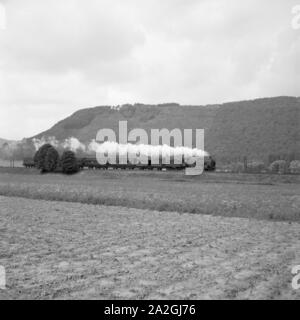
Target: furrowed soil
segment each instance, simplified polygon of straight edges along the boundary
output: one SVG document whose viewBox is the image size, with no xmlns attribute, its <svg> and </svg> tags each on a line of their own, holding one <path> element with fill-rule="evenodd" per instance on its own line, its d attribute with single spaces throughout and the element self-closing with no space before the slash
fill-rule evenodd
<svg viewBox="0 0 300 320">
<path fill-rule="evenodd" d="M 6 268 L 6 290 L 0 290 L 0 299 L 201 299 L 300 299 L 300 292 L 292 289 L 292 267 L 300 264 L 300 225 L 296 222 L 276 222 L 243 218 L 232 218 L 171 212 L 162 212 L 121 207 L 90 205 L 78 203 L 37 200 L 0 196 L 0 264 Z"/>
</svg>

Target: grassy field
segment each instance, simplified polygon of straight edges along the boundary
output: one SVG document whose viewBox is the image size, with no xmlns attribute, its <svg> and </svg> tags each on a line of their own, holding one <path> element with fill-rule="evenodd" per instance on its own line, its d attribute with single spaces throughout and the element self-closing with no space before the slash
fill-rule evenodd
<svg viewBox="0 0 300 320">
<path fill-rule="evenodd" d="M 78 202 L 88 204 L 112 206 L 120 206 L 128 208 L 146 209 L 172 212 L 216 215 L 220 216 L 253 218 L 260 219 L 290 221 L 300 221 L 300 177 L 291 175 L 243 174 L 206 173 L 200 176 L 191 177 L 185 176 L 183 172 L 153 172 L 131 171 L 83 171 L 73 176 L 65 176 L 58 174 L 41 175 L 35 170 L 19 168 L 12 169 L 6 168 L 0 168 L 0 195 L 57 201 Z"/>
</svg>

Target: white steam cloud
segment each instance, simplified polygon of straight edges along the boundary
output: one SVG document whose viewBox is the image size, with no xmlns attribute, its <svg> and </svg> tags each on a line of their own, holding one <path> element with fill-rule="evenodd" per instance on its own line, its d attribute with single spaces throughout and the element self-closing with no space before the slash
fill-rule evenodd
<svg viewBox="0 0 300 320">
<path fill-rule="evenodd" d="M 162 158 L 175 157 L 179 158 L 184 156 L 185 159 L 191 159 L 201 157 L 208 156 L 208 153 L 202 150 L 196 148 L 182 147 L 173 147 L 166 145 L 156 145 L 134 144 L 119 144 L 115 142 L 110 142 L 108 141 L 100 144 L 94 140 L 88 145 L 88 150 L 103 154 L 117 154 L 120 156 L 124 156 L 128 155 L 128 157 L 132 156 L 133 159 L 136 155 L 140 156 L 151 157 L 157 158 L 161 156 Z"/>
<path fill-rule="evenodd" d="M 79 150 L 84 151 L 86 151 L 86 146 L 82 143 L 76 138 L 72 137 L 66 139 L 63 144 L 63 148 L 65 149 L 69 149 L 75 152 Z"/>
<path fill-rule="evenodd" d="M 200 157 L 208 156 L 209 154 L 203 150 L 195 148 L 184 147 L 173 147 L 166 145 L 161 145 L 129 144 L 120 144 L 116 142 L 112 142 L 108 141 L 103 143 L 99 143 L 93 140 L 88 144 L 86 145 L 82 143 L 75 137 L 71 137 L 61 142 L 54 137 L 42 137 L 41 139 L 33 138 L 33 143 L 37 151 L 42 145 L 48 143 L 57 148 L 71 150 L 75 152 L 81 151 L 90 154 L 94 152 L 104 154 L 117 154 L 120 156 L 127 156 L 132 159 L 136 157 L 160 157 L 164 158 L 173 157 L 183 157 L 187 160 L 191 160 Z"/>
<path fill-rule="evenodd" d="M 36 150 L 36 151 L 42 146 L 45 144 L 50 144 L 54 147 L 57 148 L 60 144 L 58 140 L 54 137 L 46 137 L 48 138 L 42 137 L 41 139 L 35 138 L 32 139 L 32 141 Z"/>
<path fill-rule="evenodd" d="M 59 141 L 54 137 L 43 137 L 40 139 L 35 138 L 32 140 L 36 150 L 38 150 L 42 145 L 47 144 L 51 144 L 54 148 L 68 149 L 72 151 L 76 152 L 80 150 L 82 151 L 86 151 L 87 147 L 76 138 L 75 137 L 71 137 L 61 142 Z"/>
</svg>

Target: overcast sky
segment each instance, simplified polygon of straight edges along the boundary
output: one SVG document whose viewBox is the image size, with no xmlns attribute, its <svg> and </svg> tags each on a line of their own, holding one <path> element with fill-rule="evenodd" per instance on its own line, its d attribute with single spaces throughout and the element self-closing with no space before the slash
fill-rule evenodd
<svg viewBox="0 0 300 320">
<path fill-rule="evenodd" d="M 300 0 L 90 0 L 4 0 L 0 0 L 6 11 L 6 29 L 0 29 L 0 137 L 14 139 L 31 136 L 47 129 L 58 121 L 81 108 L 102 105 L 115 105 L 127 103 L 152 103 L 177 102 L 183 104 L 210 104 L 269 96 L 289 95 L 300 96 L 300 30 L 295 30 L 291 27 L 292 9 Z"/>
</svg>

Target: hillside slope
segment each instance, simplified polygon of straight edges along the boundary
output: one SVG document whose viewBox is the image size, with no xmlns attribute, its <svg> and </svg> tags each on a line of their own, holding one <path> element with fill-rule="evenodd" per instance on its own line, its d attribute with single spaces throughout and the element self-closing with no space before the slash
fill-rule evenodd
<svg viewBox="0 0 300 320">
<path fill-rule="evenodd" d="M 260 160 L 266 160 L 270 154 L 285 155 L 300 152 L 300 99 L 289 97 L 279 97 L 277 98 L 256 100 L 224 104 L 218 111 L 211 127 L 208 144 L 219 157 L 234 159 L 240 158 L 246 156 L 251 159 Z"/>
<path fill-rule="evenodd" d="M 73 136 L 84 142 L 88 142 L 96 137 L 97 131 L 102 128 L 112 128 L 118 135 L 118 120 L 128 120 L 128 130 L 135 128 L 142 128 L 150 132 L 150 128 L 159 129 L 163 128 L 172 129 L 177 128 L 184 129 L 195 128 L 205 129 L 205 149 L 222 161 L 228 161 L 246 156 L 250 159 L 257 160 L 266 160 L 270 154 L 287 154 L 299 152 L 300 148 L 300 98 L 290 97 L 276 97 L 246 101 L 227 103 L 220 105 L 196 106 L 182 106 L 177 104 L 149 105 L 138 104 L 132 105 L 125 105 L 118 109 L 105 106 L 79 110 L 69 117 L 61 121 L 50 129 L 36 136 L 37 138 L 53 136 L 60 140 Z"/>
</svg>

